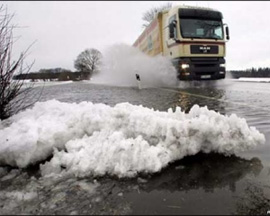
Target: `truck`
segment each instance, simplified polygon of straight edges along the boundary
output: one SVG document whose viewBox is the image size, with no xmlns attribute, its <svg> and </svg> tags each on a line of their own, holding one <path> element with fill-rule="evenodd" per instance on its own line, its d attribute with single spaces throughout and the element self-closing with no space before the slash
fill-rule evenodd
<svg viewBox="0 0 270 216">
<path fill-rule="evenodd" d="M 221 12 L 211 8 L 180 5 L 181 6 L 175 6 L 170 9 L 159 12 L 148 26 L 144 30 L 134 43 L 133 46 L 137 48 L 141 51 L 150 56 L 162 55 L 170 58 L 172 63 L 176 69 L 177 73 L 177 78 L 180 80 L 213 80 L 224 79 L 226 74 L 225 60 L 226 48 L 225 44 L 230 40 L 228 25 L 223 23 L 223 16 Z"/>
</svg>

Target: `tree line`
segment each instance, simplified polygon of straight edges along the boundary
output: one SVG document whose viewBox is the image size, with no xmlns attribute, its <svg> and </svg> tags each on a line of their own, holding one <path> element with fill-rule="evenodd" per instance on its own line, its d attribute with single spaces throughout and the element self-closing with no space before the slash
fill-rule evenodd
<svg viewBox="0 0 270 216">
<path fill-rule="evenodd" d="M 73 80 L 71 81 L 89 80 L 90 78 L 90 73 L 88 72 L 84 72 L 80 71 L 72 72 L 71 70 L 60 68 L 53 68 L 51 69 L 42 69 L 37 72 L 24 73 L 16 75 L 15 75 L 13 79 L 16 80 L 30 80 L 34 82 L 38 80 L 49 81 L 53 81 L 55 80 L 60 81 L 64 81 Z"/>
<path fill-rule="evenodd" d="M 49 81 L 55 80 L 62 81 L 66 81 L 70 80 L 74 81 L 85 80 L 89 80 L 93 74 L 98 73 L 99 71 L 99 67 L 101 64 L 101 58 L 102 56 L 100 52 L 96 49 L 92 48 L 93 49 L 87 49 L 80 53 L 74 62 L 74 68 L 78 70 L 74 72 L 70 70 L 62 68 L 41 69 L 37 72 L 20 73 L 14 76 L 13 79 L 16 80 L 29 80 L 34 81 L 38 80 Z"/>
<path fill-rule="evenodd" d="M 245 70 L 232 70 L 227 72 L 231 73 L 232 77 L 238 79 L 236 78 L 245 77 L 259 77 L 261 78 L 266 77 L 270 77 L 270 68 L 266 67 L 263 68 L 261 67 L 257 68 L 253 68 Z"/>
</svg>

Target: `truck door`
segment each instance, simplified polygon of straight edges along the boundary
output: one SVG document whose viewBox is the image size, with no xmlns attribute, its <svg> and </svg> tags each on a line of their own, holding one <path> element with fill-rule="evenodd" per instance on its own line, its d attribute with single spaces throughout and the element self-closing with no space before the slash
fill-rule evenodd
<svg viewBox="0 0 270 216">
<path fill-rule="evenodd" d="M 174 49 L 172 49 L 175 44 L 176 44 L 176 40 L 178 39 L 177 28 L 177 23 L 176 14 L 175 14 L 170 17 L 169 17 L 168 21 L 168 25 L 166 37 L 166 43 L 168 50 L 168 54 L 171 58 L 173 56 L 173 52 L 172 50 Z M 170 30 L 170 25 L 172 24 L 175 23 L 175 26 L 173 30 L 173 36 L 171 35 Z"/>
</svg>

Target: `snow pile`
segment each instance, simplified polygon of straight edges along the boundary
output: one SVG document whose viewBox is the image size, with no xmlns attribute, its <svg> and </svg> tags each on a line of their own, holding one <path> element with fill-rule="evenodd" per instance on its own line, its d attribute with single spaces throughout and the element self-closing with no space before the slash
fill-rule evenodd
<svg viewBox="0 0 270 216">
<path fill-rule="evenodd" d="M 42 175 L 58 174 L 63 172 L 79 176 L 111 174 L 121 177 L 133 177 L 139 172 L 158 172 L 169 163 L 182 158 L 187 155 L 193 155 L 201 151 L 208 153 L 212 151 L 229 155 L 252 148 L 265 142 L 265 136 L 253 127 L 248 127 L 246 120 L 233 115 L 229 116 L 224 116 L 214 111 L 210 111 L 205 107 L 193 106 L 189 113 L 185 114 L 178 106 L 174 113 L 171 108 L 166 112 L 155 111 L 151 109 L 126 103 L 122 103 L 112 107 L 102 104 L 94 104 L 90 102 L 84 102 L 71 104 L 53 100 L 49 101 L 36 103 L 34 107 L 12 117 L 10 126 L 3 126 L 5 122 L 0 122 L 0 135 L 1 139 L 0 152 L 0 164 L 6 164 L 20 167 L 24 167 L 42 160 L 53 154 L 52 159 L 41 166 Z"/>
<path fill-rule="evenodd" d="M 270 78 L 255 78 L 247 77 L 243 78 L 245 77 L 241 77 L 237 80 L 239 81 L 246 82 L 262 82 L 269 83 L 270 82 Z"/>
<path fill-rule="evenodd" d="M 148 56 L 140 51 L 136 48 L 123 44 L 118 44 L 120 45 L 115 45 L 109 48 L 104 54 L 102 62 L 101 72 L 94 76 L 92 81 L 96 83 L 108 84 L 120 86 L 137 86 L 136 74 L 140 74 L 141 83 L 142 87 L 153 87 L 170 86 L 174 86 L 177 84 L 176 71 L 169 60 L 163 56 L 158 56 L 152 57 Z"/>
</svg>

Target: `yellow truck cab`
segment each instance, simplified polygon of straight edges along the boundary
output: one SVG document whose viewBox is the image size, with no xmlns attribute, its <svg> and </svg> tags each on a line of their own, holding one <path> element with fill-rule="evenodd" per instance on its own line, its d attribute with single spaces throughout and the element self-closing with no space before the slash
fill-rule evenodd
<svg viewBox="0 0 270 216">
<path fill-rule="evenodd" d="M 171 58 L 173 64 L 177 70 L 177 77 L 181 80 L 213 80 L 225 78 L 225 44 L 229 39 L 229 33 L 228 26 L 223 23 L 223 17 L 221 12 L 208 8 L 185 6 L 176 6 L 169 10 L 163 11 L 158 13 L 155 18 L 143 32 L 132 46 L 139 48 L 143 52 L 151 56 L 160 55 L 167 56 Z"/>
</svg>

